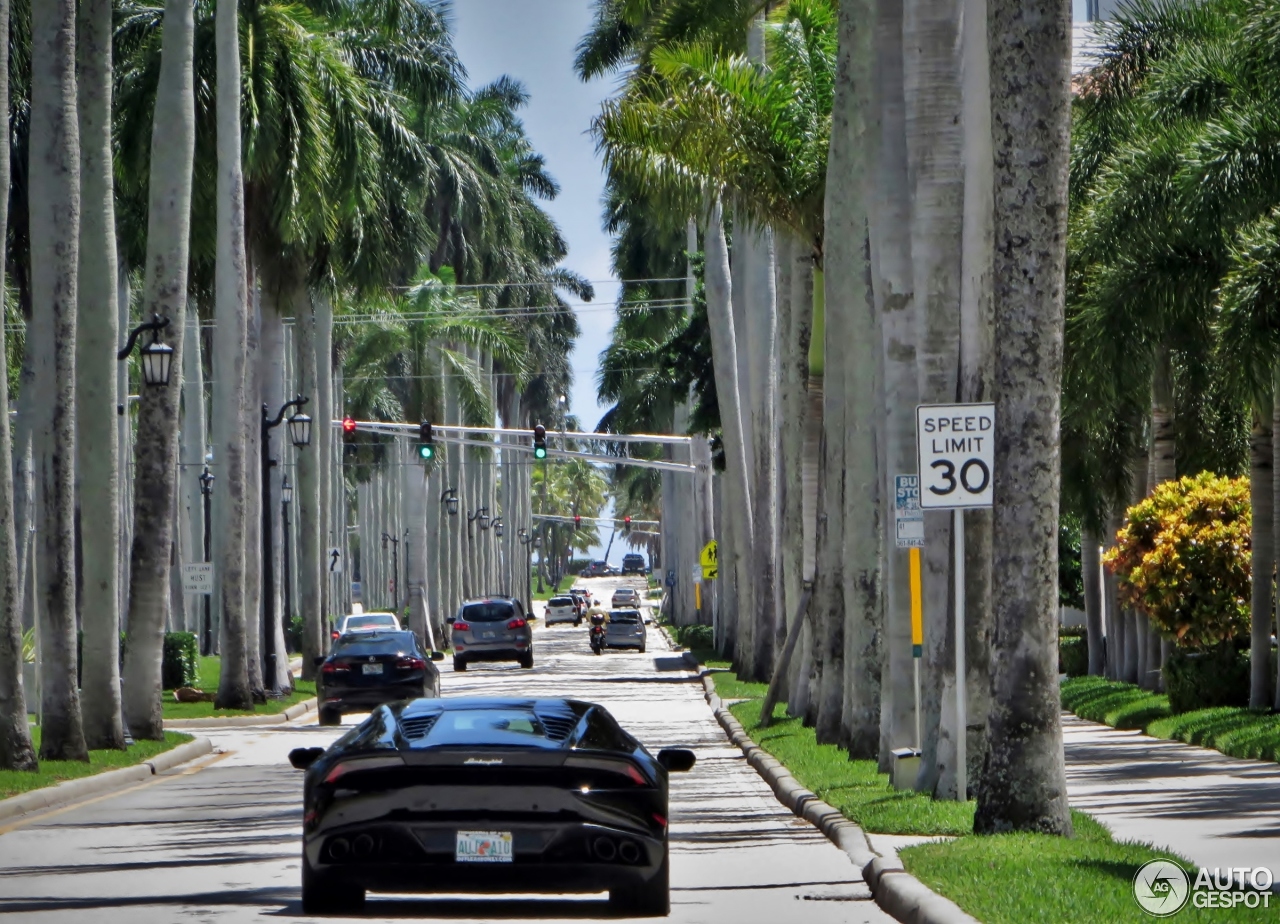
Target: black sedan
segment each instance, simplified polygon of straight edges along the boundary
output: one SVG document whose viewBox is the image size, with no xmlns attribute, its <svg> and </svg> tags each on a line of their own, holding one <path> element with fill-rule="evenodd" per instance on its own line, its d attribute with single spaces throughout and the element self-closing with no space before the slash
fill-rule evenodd
<svg viewBox="0 0 1280 924">
<path fill-rule="evenodd" d="M 359 910 L 367 890 L 392 892 L 579 893 L 606 891 L 617 912 L 661 917 L 669 912 L 668 771 L 690 770 L 696 758 L 688 749 L 664 749 L 654 757 L 600 705 L 563 699 L 452 698 L 428 699 L 382 707 L 329 748 L 297 748 L 289 754 L 293 766 L 307 770 L 304 790 L 302 900 L 305 913 Z"/>
<path fill-rule="evenodd" d="M 336 640 L 328 657 L 315 659 L 319 669 L 317 677 L 318 720 L 320 725 L 339 725 L 343 712 L 363 712 L 388 703 L 440 694 L 440 674 L 432 662 L 444 659 L 443 652 L 423 653 L 413 632 L 380 630 L 348 633 Z"/>
</svg>

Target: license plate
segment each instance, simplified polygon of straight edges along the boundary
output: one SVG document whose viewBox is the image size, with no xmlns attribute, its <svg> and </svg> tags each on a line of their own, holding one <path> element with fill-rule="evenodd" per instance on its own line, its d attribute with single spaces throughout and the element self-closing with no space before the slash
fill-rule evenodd
<svg viewBox="0 0 1280 924">
<path fill-rule="evenodd" d="M 383 665 L 380 663 L 369 663 L 362 666 L 363 674 L 368 675 L 379 675 L 383 673 Z"/>
<path fill-rule="evenodd" d="M 481 632 L 481 638 L 486 639 L 492 639 L 496 637 L 496 633 L 491 631 L 489 632 Z"/>
<path fill-rule="evenodd" d="M 497 863 L 513 863 L 513 841 L 511 832 L 493 832 L 457 831 L 455 856 L 456 862 Z"/>
</svg>

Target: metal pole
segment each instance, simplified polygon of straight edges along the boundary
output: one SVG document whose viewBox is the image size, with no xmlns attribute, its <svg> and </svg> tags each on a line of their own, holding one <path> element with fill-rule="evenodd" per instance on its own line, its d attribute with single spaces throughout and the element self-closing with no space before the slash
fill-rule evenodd
<svg viewBox="0 0 1280 924">
<path fill-rule="evenodd" d="M 965 623 L 964 509 L 954 509 L 953 514 L 954 568 L 955 572 L 955 662 L 956 738 L 956 779 L 957 801 L 967 801 L 967 739 Z"/>
<path fill-rule="evenodd" d="M 292 625 L 292 603 L 290 541 L 289 502 L 282 500 L 281 508 L 282 522 L 282 554 L 284 602 L 284 611 L 282 615 L 286 628 Z"/>
<path fill-rule="evenodd" d="M 203 531 L 203 541 L 204 559 L 206 563 L 211 562 L 211 485 L 203 491 L 203 512 L 204 516 Z M 212 593 L 205 594 L 204 607 L 203 653 L 207 656 L 213 653 L 211 610 Z"/>
<path fill-rule="evenodd" d="M 271 428 L 268 407 L 263 403 L 262 408 L 260 447 L 262 526 L 262 608 L 261 641 L 264 687 L 275 693 L 278 689 L 276 679 L 273 623 L 275 616 L 275 583 L 274 564 L 272 552 L 274 519 L 271 500 L 270 471 L 275 463 L 270 457 L 269 432 Z"/>
</svg>

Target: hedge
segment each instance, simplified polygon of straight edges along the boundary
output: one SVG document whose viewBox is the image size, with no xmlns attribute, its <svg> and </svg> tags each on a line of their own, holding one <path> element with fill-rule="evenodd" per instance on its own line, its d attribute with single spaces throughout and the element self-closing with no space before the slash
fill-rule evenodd
<svg viewBox="0 0 1280 924">
<path fill-rule="evenodd" d="M 166 633 L 163 644 L 162 667 L 162 685 L 166 689 L 194 686 L 199 680 L 199 644 L 196 634 L 187 632 Z"/>
</svg>

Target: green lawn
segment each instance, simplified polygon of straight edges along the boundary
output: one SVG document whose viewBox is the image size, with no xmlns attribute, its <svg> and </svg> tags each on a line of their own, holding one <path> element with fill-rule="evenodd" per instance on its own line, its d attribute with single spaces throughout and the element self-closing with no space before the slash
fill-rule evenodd
<svg viewBox="0 0 1280 924">
<path fill-rule="evenodd" d="M 263 715 L 277 714 L 294 705 L 315 696 L 315 685 L 313 681 L 295 680 L 295 691 L 290 696 L 269 700 L 250 711 L 238 710 L 215 710 L 212 702 L 188 703 L 179 703 L 173 700 L 173 691 L 165 691 L 164 696 L 163 714 L 166 719 L 189 719 L 256 714 Z M 213 692 L 217 690 L 220 670 L 220 657 L 213 656 L 200 658 L 198 689 Z"/>
<path fill-rule="evenodd" d="M 903 863 L 911 873 L 985 924 L 1086 924 L 1149 921 L 1132 898 L 1132 878 L 1143 862 L 1160 856 L 1191 865 L 1181 857 L 1141 844 L 1116 842 L 1102 825 L 1082 813 L 1074 812 L 1075 837 L 1069 839 L 1033 834 L 978 836 L 971 833 L 975 805 L 933 800 L 922 794 L 894 789 L 871 761 L 851 761 L 840 747 L 817 744 L 813 731 L 785 714 L 785 706 L 779 705 L 769 729 L 758 727 L 760 702 L 767 685 L 739 681 L 733 673 L 712 674 L 718 695 L 725 700 L 747 700 L 729 707 L 758 745 L 781 761 L 801 783 L 870 833 L 955 836 L 954 840 L 902 850 Z M 1195 922 L 1275 920 L 1275 909 L 1197 910 L 1188 903 L 1177 919 Z M 1138 710 L 1151 709 L 1151 703 L 1137 704 Z"/>
<path fill-rule="evenodd" d="M 0 771 L 0 799 L 52 785 L 67 780 L 90 776 L 105 771 L 136 765 L 174 747 L 192 740 L 192 736 L 166 731 L 164 741 L 139 741 L 125 751 L 107 750 L 91 750 L 89 763 L 77 761 L 40 761 L 38 772 Z M 38 752 L 40 741 L 40 727 L 32 727 L 33 742 Z"/>
<path fill-rule="evenodd" d="M 1280 715 L 1253 711 L 1244 708 L 1220 707 L 1172 715 L 1167 696 L 1142 690 L 1135 686 L 1096 677 L 1077 677 L 1066 680 L 1062 686 L 1063 707 L 1084 719 L 1124 729 L 1138 729 L 1149 735 L 1215 749 L 1230 756 L 1271 761 L 1280 761 Z"/>
</svg>

